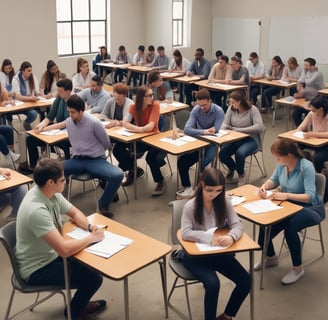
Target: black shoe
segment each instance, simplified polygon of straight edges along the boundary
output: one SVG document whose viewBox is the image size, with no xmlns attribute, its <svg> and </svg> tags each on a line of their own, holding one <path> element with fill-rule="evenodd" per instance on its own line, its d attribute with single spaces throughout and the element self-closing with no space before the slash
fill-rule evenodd
<svg viewBox="0 0 328 320">
<path fill-rule="evenodd" d="M 115 215 L 106 208 L 100 208 L 99 210 L 101 214 L 109 218 L 113 218 L 114 216 Z"/>
<path fill-rule="evenodd" d="M 17 169 L 18 172 L 24 174 L 24 175 L 28 175 L 33 174 L 33 171 L 31 170 L 27 167 L 25 167 L 19 166 Z"/>
<path fill-rule="evenodd" d="M 137 179 L 139 179 L 143 177 L 144 177 L 145 173 L 143 169 L 139 167 L 137 167 Z"/>
<path fill-rule="evenodd" d="M 98 313 L 102 311 L 106 308 L 106 304 L 107 304 L 105 300 L 96 300 L 92 301 L 89 301 L 85 309 L 85 313 L 90 314 L 94 313 Z"/>
<path fill-rule="evenodd" d="M 114 201 L 114 203 L 119 201 L 119 197 L 118 193 L 116 193 L 112 201 L 113 203 Z"/>
<path fill-rule="evenodd" d="M 131 170 L 129 170 L 128 174 L 125 181 L 121 184 L 121 185 L 125 187 L 131 185 L 133 183 L 134 179 L 134 172 Z"/>
</svg>

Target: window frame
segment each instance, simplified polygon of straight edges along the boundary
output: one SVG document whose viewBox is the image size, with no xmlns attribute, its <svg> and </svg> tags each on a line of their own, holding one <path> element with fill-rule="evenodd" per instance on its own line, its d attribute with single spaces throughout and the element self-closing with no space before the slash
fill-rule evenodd
<svg viewBox="0 0 328 320">
<path fill-rule="evenodd" d="M 172 0 L 172 46 L 173 48 L 180 47 L 184 46 L 185 20 L 186 9 L 185 6 L 186 5 L 185 0 Z M 177 2 L 181 2 L 182 4 L 182 17 L 180 18 L 174 18 L 174 3 Z M 175 23 L 177 26 L 177 34 L 174 34 L 174 27 Z M 177 43 L 174 43 L 174 38 L 176 38 L 177 39 Z M 179 39 L 180 38 L 181 38 L 181 42 L 178 41 Z M 179 32 L 180 27 L 181 27 L 181 31 Z"/>
</svg>

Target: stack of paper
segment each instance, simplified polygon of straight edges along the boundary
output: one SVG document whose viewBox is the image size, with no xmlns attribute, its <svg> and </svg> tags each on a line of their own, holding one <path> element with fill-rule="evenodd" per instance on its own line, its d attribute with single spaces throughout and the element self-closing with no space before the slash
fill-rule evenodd
<svg viewBox="0 0 328 320">
<path fill-rule="evenodd" d="M 197 140 L 196 139 L 192 137 L 185 135 L 177 139 L 173 139 L 168 137 L 160 139 L 160 141 L 165 142 L 172 144 L 176 146 L 181 146 L 189 142 L 193 142 Z"/>
<path fill-rule="evenodd" d="M 252 202 L 244 204 L 243 207 L 244 207 L 251 212 L 255 214 L 258 214 L 281 209 L 284 207 L 278 205 L 267 199 L 262 199 L 264 200 L 259 200 Z"/>
</svg>

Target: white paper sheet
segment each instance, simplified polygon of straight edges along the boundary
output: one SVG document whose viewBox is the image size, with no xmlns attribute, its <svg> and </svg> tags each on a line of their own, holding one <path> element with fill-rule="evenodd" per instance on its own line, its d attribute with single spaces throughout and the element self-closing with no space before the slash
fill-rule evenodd
<svg viewBox="0 0 328 320">
<path fill-rule="evenodd" d="M 244 204 L 243 207 L 255 214 L 258 214 L 281 209 L 284 207 L 278 205 L 267 199 L 262 199 L 264 200 L 259 200 L 252 202 Z"/>
<path fill-rule="evenodd" d="M 128 131 L 125 129 L 120 129 L 115 132 L 118 134 L 124 136 L 132 136 L 136 134 L 133 132 Z"/>
<path fill-rule="evenodd" d="M 207 251 L 213 251 L 226 249 L 227 247 L 218 246 L 214 246 L 202 243 L 196 243 L 196 245 L 200 251 L 204 252 Z"/>
<path fill-rule="evenodd" d="M 6 180 L 6 176 L 5 178 L 3 175 L 0 175 L 0 181 Z"/>
<path fill-rule="evenodd" d="M 172 144 L 176 146 L 181 146 L 189 142 L 193 142 L 197 140 L 196 139 L 192 137 L 185 135 L 177 139 L 173 139 L 168 137 L 160 139 L 160 141 Z"/>
<path fill-rule="evenodd" d="M 298 138 L 304 139 L 304 132 L 302 131 L 297 131 L 292 134 L 292 135 Z"/>
<path fill-rule="evenodd" d="M 232 195 L 231 197 L 230 195 L 230 199 L 233 206 L 235 206 L 245 201 L 246 201 L 245 197 L 241 196 L 236 196 Z"/>
</svg>

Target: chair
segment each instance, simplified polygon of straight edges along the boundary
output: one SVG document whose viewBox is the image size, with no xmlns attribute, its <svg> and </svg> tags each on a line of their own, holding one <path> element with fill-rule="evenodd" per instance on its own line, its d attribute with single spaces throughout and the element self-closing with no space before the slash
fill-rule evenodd
<svg viewBox="0 0 328 320">
<path fill-rule="evenodd" d="M 315 173 L 315 179 L 316 189 L 317 195 L 318 195 L 323 199 L 325 193 L 326 183 L 326 178 L 324 174 L 319 173 Z M 321 247 L 321 251 L 322 253 L 318 258 L 322 257 L 325 253 L 325 249 L 323 240 L 323 236 L 322 231 L 321 222 L 317 225 L 318 227 L 319 235 L 319 239 L 315 239 L 307 237 L 307 229 L 309 228 L 305 228 L 302 232 L 302 249 L 303 251 L 304 244 L 306 239 L 317 241 L 320 241 Z M 284 236 L 279 253 L 279 257 L 281 254 L 281 252 L 285 242 L 285 238 Z"/>
<path fill-rule="evenodd" d="M 64 300 L 64 304 L 66 307 L 66 297 L 63 291 L 65 288 L 64 286 L 44 285 L 45 286 L 37 285 L 30 285 L 25 282 L 21 277 L 19 272 L 15 254 L 16 236 L 16 222 L 12 221 L 7 224 L 0 229 L 0 240 L 6 250 L 10 260 L 13 272 L 11 279 L 12 286 L 12 290 L 6 312 L 4 319 L 6 320 L 15 319 L 19 316 L 28 311 L 28 310 L 33 311 L 34 307 L 42 303 L 58 293 L 62 295 Z M 10 316 L 10 313 L 16 291 L 24 294 L 31 293 L 35 293 L 36 297 L 33 303 L 27 307 L 18 312 L 14 315 Z M 48 294 L 44 297 L 40 299 L 40 292 L 47 292 Z"/>
<path fill-rule="evenodd" d="M 260 169 L 263 178 L 267 176 L 267 173 L 265 167 L 264 156 L 263 151 L 263 147 L 265 132 L 265 127 L 263 131 L 263 132 L 260 133 L 260 138 L 259 142 L 260 144 L 256 150 L 248 157 L 250 157 L 248 170 L 247 177 L 247 182 L 249 182 L 249 181 L 251 170 L 253 160 L 253 156 L 256 161 L 259 169 Z M 262 162 L 262 167 L 257 156 L 257 153 L 261 152 Z"/>
<path fill-rule="evenodd" d="M 170 255 L 169 266 L 176 276 L 171 289 L 168 296 L 168 306 L 178 314 L 182 317 L 187 318 L 185 314 L 178 309 L 170 302 L 172 296 L 175 289 L 179 288 L 184 287 L 185 291 L 189 319 L 192 320 L 189 296 L 188 286 L 199 282 L 184 266 L 181 261 Z M 181 217 L 184 205 L 188 200 L 185 199 L 181 200 L 176 200 L 169 203 L 172 208 L 172 221 L 170 230 L 169 234 L 171 242 L 175 245 L 179 244 L 177 237 L 177 232 L 181 226 Z M 184 283 L 177 283 L 180 278 Z"/>
</svg>

